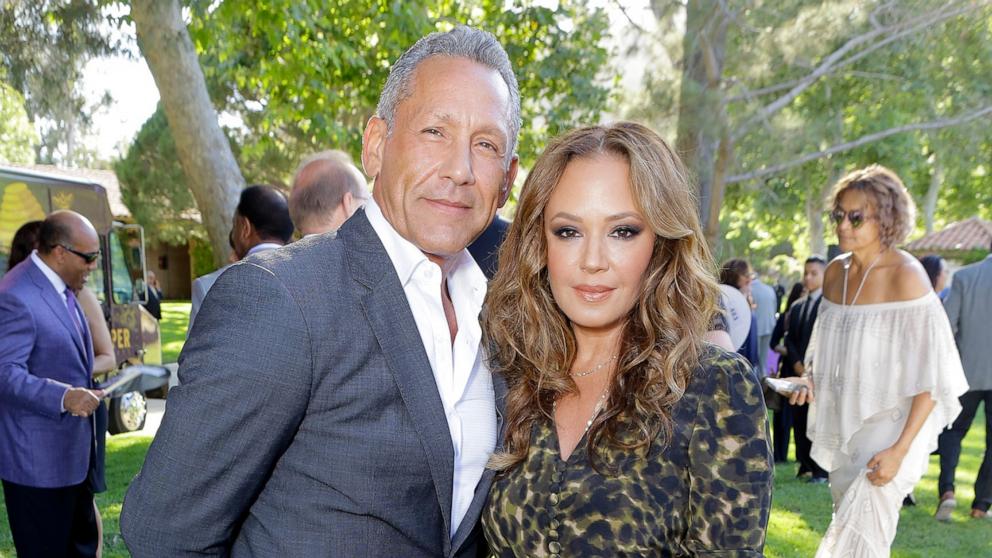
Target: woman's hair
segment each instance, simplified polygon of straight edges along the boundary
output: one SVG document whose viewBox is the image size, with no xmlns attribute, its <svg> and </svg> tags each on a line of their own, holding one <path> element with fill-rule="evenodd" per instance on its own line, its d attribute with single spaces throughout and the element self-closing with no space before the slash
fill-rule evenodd
<svg viewBox="0 0 992 558">
<path fill-rule="evenodd" d="M 802 282 L 796 282 L 792 287 L 786 301 L 785 311 L 787 311 L 803 294 L 805 287 Z"/>
<path fill-rule="evenodd" d="M 699 362 L 703 336 L 716 309 L 718 289 L 713 277 L 713 263 L 699 226 L 695 196 L 685 167 L 668 145 L 650 129 L 634 122 L 576 129 L 552 141 L 536 163 L 522 189 L 514 221 L 499 254 L 499 270 L 489 288 L 483 325 L 490 345 L 492 365 L 508 380 L 506 448 L 489 462 L 494 469 L 507 470 L 526 459 L 533 424 L 541 415 L 552 418 L 553 402 L 564 395 L 578 391 L 569 371 L 576 355 L 576 342 L 569 320 L 554 301 L 548 278 L 544 210 L 567 166 L 573 160 L 609 155 L 628 161 L 631 195 L 655 236 L 653 251 L 637 301 L 629 314 L 620 343 L 617 370 L 605 405 L 588 430 L 587 446 L 595 466 L 598 443 L 604 438 L 617 447 L 648 450 L 660 434 L 666 444 L 672 433 L 671 413 Z"/>
<path fill-rule="evenodd" d="M 834 188 L 833 206 L 837 207 L 842 196 L 849 190 L 855 190 L 863 192 L 874 210 L 878 225 L 881 244 L 885 247 L 890 247 L 903 242 L 913 229 L 915 223 L 916 207 L 911 197 L 899 177 L 891 169 L 875 164 L 862 169 L 853 171 L 841 179 Z"/>
<path fill-rule="evenodd" d="M 16 231 L 11 244 L 10 253 L 7 264 L 8 271 L 29 256 L 33 250 L 37 249 L 42 221 L 38 221 L 30 221 L 24 224 Z"/>
<path fill-rule="evenodd" d="M 944 267 L 944 261 L 942 257 L 938 255 L 927 255 L 919 259 L 930 280 L 932 287 L 936 289 L 938 279 Z"/>
<path fill-rule="evenodd" d="M 728 285 L 739 289 L 740 279 L 749 277 L 751 270 L 749 263 L 743 259 L 731 259 L 724 262 L 721 266 L 719 273 L 719 280 L 720 284 Z"/>
</svg>

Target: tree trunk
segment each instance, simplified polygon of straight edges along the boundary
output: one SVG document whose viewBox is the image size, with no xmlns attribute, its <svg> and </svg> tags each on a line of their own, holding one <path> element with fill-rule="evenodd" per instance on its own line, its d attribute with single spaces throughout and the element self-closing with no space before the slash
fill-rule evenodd
<svg viewBox="0 0 992 558">
<path fill-rule="evenodd" d="M 240 191 L 244 188 L 245 183 L 228 141 L 218 122 L 217 114 L 209 98 L 205 81 L 196 52 L 182 19 L 178 0 L 133 0 L 130 14 L 135 23 L 139 47 L 148 64 L 160 94 L 167 120 L 175 142 L 179 160 L 207 231 L 218 267 L 227 262 L 229 253 L 229 234 Z"/>
<path fill-rule="evenodd" d="M 944 172 L 939 155 L 935 150 L 932 155 L 933 159 L 933 165 L 930 183 L 925 196 L 924 203 L 924 216 L 926 233 L 929 234 L 934 231 L 934 220 L 939 193 L 944 179 Z"/>
<path fill-rule="evenodd" d="M 827 258 L 827 249 L 825 237 L 824 216 L 831 198 L 832 192 L 831 186 L 840 178 L 837 166 L 832 160 L 827 163 L 830 169 L 827 182 L 810 188 L 807 192 L 805 207 L 808 230 L 810 255 L 817 255 Z"/>
<path fill-rule="evenodd" d="M 723 199 L 723 178 L 732 158 L 732 144 L 727 140 L 726 127 L 725 101 L 720 87 L 725 59 L 725 45 L 729 18 L 720 0 L 688 0 L 686 8 L 686 32 L 683 39 L 683 63 L 676 148 L 697 180 L 701 222 L 711 247 L 715 248 L 719 235 L 719 212 Z"/>
</svg>

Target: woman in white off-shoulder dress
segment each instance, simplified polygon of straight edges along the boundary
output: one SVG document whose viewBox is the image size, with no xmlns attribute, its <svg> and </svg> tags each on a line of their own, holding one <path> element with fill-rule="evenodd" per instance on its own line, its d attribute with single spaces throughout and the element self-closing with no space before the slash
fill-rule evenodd
<svg viewBox="0 0 992 558">
<path fill-rule="evenodd" d="M 875 165 L 849 174 L 836 185 L 832 215 L 843 254 L 830 263 L 825 274 L 823 298 L 806 358 L 807 377 L 795 381 L 802 387 L 790 400 L 796 404 L 811 403 L 808 437 L 812 440 L 812 458 L 829 472 L 835 512 L 816 557 L 888 557 L 904 495 L 911 492 L 927 469 L 930 452 L 936 448 L 938 434 L 961 412 L 957 397 L 968 390 L 948 319 L 920 263 L 912 256 L 895 248 L 910 232 L 916 210 L 900 179 L 888 169 Z"/>
</svg>

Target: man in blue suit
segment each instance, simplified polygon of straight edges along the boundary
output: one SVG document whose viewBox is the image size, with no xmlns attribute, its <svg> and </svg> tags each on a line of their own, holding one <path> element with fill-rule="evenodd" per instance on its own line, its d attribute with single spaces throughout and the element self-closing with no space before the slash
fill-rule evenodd
<svg viewBox="0 0 992 558">
<path fill-rule="evenodd" d="M 95 478 L 95 437 L 93 417 L 103 393 L 93 388 L 92 373 L 93 351 L 88 325 L 75 299 L 100 256 L 99 238 L 92 224 L 83 216 L 70 211 L 54 212 L 44 221 L 39 234 L 39 248 L 0 279 L 0 385 L 0 471 L 10 527 L 17 553 L 21 557 L 95 556 L 99 545 L 92 488 L 103 481 Z"/>
</svg>

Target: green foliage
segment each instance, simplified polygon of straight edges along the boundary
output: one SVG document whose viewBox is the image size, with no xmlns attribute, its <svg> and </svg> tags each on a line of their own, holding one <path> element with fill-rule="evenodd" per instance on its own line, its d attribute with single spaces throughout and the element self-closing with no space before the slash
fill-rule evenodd
<svg viewBox="0 0 992 558">
<path fill-rule="evenodd" d="M 946 119 L 992 104 L 992 87 L 987 77 L 992 70 L 992 6 L 985 4 L 964 15 L 914 31 L 821 78 L 784 107 L 737 137 L 728 176 L 756 170 L 902 125 Z M 787 243 L 793 244 L 797 256 L 804 256 L 815 241 L 810 232 L 809 219 L 822 219 L 829 186 L 846 171 L 875 162 L 891 167 L 903 180 L 921 207 L 938 159 L 945 175 L 936 208 L 936 227 L 974 215 L 987 216 L 992 210 L 992 187 L 986 174 L 992 153 L 987 117 L 968 124 L 922 132 L 901 133 L 833 156 L 821 158 L 766 178 L 728 184 L 721 214 L 722 229 L 727 236 L 719 250 L 726 256 L 745 255 L 760 263 Z M 728 32 L 723 77 L 727 129 L 734 131 L 808 75 L 818 64 L 848 41 L 882 26 L 905 21 L 935 9 L 939 5 L 922 0 L 900 2 L 839 0 L 832 1 L 792 0 L 772 2 L 739 0 L 722 3 L 733 15 Z M 630 113 L 654 119 L 658 128 L 666 128 L 675 109 L 670 101 L 656 110 L 649 104 L 673 92 L 679 73 L 665 66 L 648 74 L 648 91 Z M 677 61 L 679 44 L 663 31 L 671 28 L 659 20 L 659 42 Z M 921 215 L 917 234 L 922 233 L 923 219 Z"/>
<path fill-rule="evenodd" d="M 500 0 L 435 1 L 418 3 L 377 1 L 368 3 L 283 0 L 261 3 L 191 1 L 193 16 L 189 27 L 217 108 L 239 116 L 245 126 L 233 134 L 241 149 L 239 158 L 248 181 L 283 182 L 305 153 L 332 147 L 346 150 L 358 158 L 364 124 L 373 113 L 391 63 L 420 37 L 435 30 L 446 30 L 461 22 L 492 31 L 507 49 L 520 83 L 524 124 L 519 150 L 523 164 L 530 163 L 550 136 L 577 124 L 597 121 L 609 98 L 611 84 L 603 83 L 600 73 L 608 64 L 608 53 L 600 44 L 608 25 L 604 11 L 591 9 L 584 1 L 564 3 L 553 9 L 520 0 L 508 3 Z"/>
<path fill-rule="evenodd" d="M 144 227 L 147 239 L 149 243 L 162 242 L 172 244 L 183 244 L 192 235 L 205 238 L 205 231 L 191 219 L 196 211 L 196 205 L 179 163 L 175 145 L 163 111 L 160 105 L 155 113 L 145 122 L 137 134 L 125 157 L 114 164 L 114 169 L 120 182 L 123 201 L 130 210 L 136 221 Z"/>
<path fill-rule="evenodd" d="M 22 95 L 5 83 L 0 82 L 0 162 L 27 164 L 33 162 L 34 157 L 33 146 L 37 141 L 37 134 L 28 120 L 24 107 L 24 100 Z"/>
<path fill-rule="evenodd" d="M 8 0 L 0 3 L 0 77 L 24 96 L 27 115 L 41 130 L 41 140 L 36 151 L 39 162 L 92 163 L 93 154 L 79 142 L 91 125 L 91 114 L 111 101 L 106 95 L 94 105 L 88 105 L 79 86 L 83 66 L 90 58 L 114 53 L 118 46 L 111 43 L 107 32 L 116 23 L 102 11 L 112 0 Z"/>
<path fill-rule="evenodd" d="M 214 262 L 214 252 L 212 246 L 205 236 L 190 238 L 189 250 L 192 280 L 212 272 L 217 268 Z"/>
</svg>

